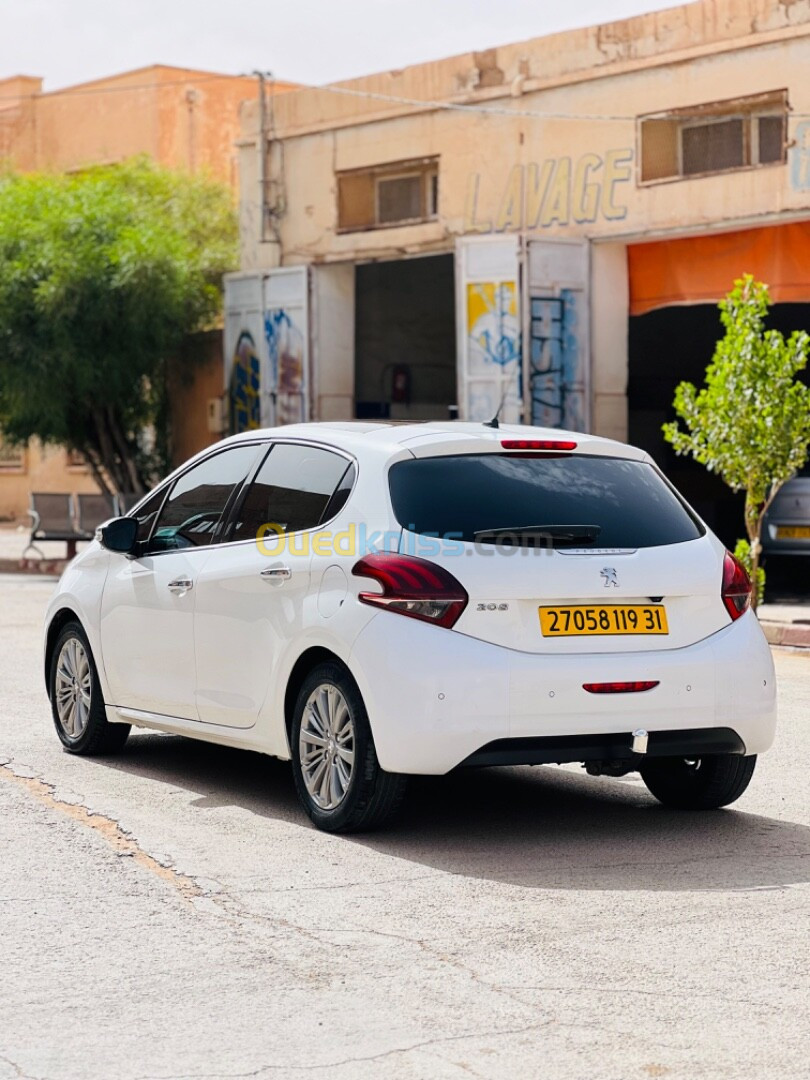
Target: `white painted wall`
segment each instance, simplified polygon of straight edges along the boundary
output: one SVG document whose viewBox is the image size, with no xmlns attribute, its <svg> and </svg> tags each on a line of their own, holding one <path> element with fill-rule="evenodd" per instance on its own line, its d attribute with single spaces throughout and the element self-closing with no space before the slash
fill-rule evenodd
<svg viewBox="0 0 810 1080">
<path fill-rule="evenodd" d="M 313 420 L 345 420 L 354 418 L 355 326 L 355 268 L 353 262 L 312 266 L 312 354 L 315 360 L 313 374 Z"/>
<path fill-rule="evenodd" d="M 591 247 L 591 351 L 592 429 L 595 434 L 624 441 L 628 432 L 628 407 L 627 403 L 628 359 L 629 283 L 627 265 L 627 245 L 619 243 L 594 243 Z"/>
</svg>

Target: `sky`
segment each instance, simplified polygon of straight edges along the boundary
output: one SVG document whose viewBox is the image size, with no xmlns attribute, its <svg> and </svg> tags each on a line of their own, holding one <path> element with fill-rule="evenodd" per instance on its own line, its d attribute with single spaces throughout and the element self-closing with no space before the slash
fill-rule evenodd
<svg viewBox="0 0 810 1080">
<path fill-rule="evenodd" d="M 279 78 L 311 84 L 329 82 L 573 28 L 621 18 L 675 5 L 649 0 L 403 0 L 125 0 L 0 0 L 0 78 L 18 74 L 43 76 L 46 91 L 157 62 L 234 74 L 265 70 Z"/>
</svg>

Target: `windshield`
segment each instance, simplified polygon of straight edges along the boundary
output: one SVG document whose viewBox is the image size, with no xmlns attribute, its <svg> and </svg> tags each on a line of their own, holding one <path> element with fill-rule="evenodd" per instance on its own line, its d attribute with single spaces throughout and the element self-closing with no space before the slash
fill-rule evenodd
<svg viewBox="0 0 810 1080">
<path fill-rule="evenodd" d="M 679 543 L 699 538 L 705 531 L 686 506 L 649 463 L 622 459 L 579 455 L 553 457 L 484 454 L 416 459 L 395 464 L 388 472 L 394 514 L 402 527 L 418 534 L 481 542 L 498 543 L 497 530 L 559 530 L 574 526 L 582 532 L 582 545 L 603 548 L 640 548 Z"/>
</svg>

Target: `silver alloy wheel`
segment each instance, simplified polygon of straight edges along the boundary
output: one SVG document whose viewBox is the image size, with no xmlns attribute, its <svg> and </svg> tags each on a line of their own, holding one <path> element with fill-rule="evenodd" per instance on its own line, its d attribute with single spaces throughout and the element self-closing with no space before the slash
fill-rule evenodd
<svg viewBox="0 0 810 1080">
<path fill-rule="evenodd" d="M 57 661 L 54 692 L 56 709 L 59 722 L 65 734 L 71 739 L 78 739 L 83 733 L 89 720 L 91 703 L 92 681 L 92 674 L 87 653 L 83 644 L 78 638 L 72 637 L 66 640 L 61 650 Z"/>
<path fill-rule="evenodd" d="M 353 774 L 355 751 L 355 736 L 354 723 L 347 703 L 341 691 L 331 683 L 323 683 L 315 689 L 306 702 L 301 722 L 299 744 L 301 771 L 307 791 L 319 809 L 330 811 L 336 809 L 345 797 Z"/>
</svg>

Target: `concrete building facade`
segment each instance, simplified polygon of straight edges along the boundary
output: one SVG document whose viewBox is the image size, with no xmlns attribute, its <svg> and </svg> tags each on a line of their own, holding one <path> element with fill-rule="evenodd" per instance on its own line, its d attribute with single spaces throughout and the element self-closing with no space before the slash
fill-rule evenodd
<svg viewBox="0 0 810 1080">
<path fill-rule="evenodd" d="M 235 190 L 238 184 L 236 143 L 239 133 L 239 108 L 242 101 L 257 95 L 257 83 L 254 77 L 233 76 L 167 65 L 154 65 L 49 92 L 42 92 L 42 78 L 20 75 L 0 80 L 0 161 L 20 171 L 50 170 L 68 172 L 94 164 L 112 164 L 142 153 L 170 168 L 195 171 L 205 170 Z"/>
<path fill-rule="evenodd" d="M 810 0 L 703 0 L 641 17 L 433 62 L 326 87 L 273 96 L 271 109 L 244 104 L 240 146 L 242 271 L 227 280 L 225 349 L 235 425 L 353 417 L 430 418 L 457 407 L 461 418 L 488 420 L 500 406 L 504 419 L 580 428 L 648 446 L 676 478 L 685 471 L 690 495 L 709 519 L 722 523 L 721 490 L 670 455 L 659 437 L 678 380 L 700 379 L 720 330 L 715 304 L 743 272 L 753 272 L 771 285 L 777 324 L 810 326 Z"/>
</svg>

